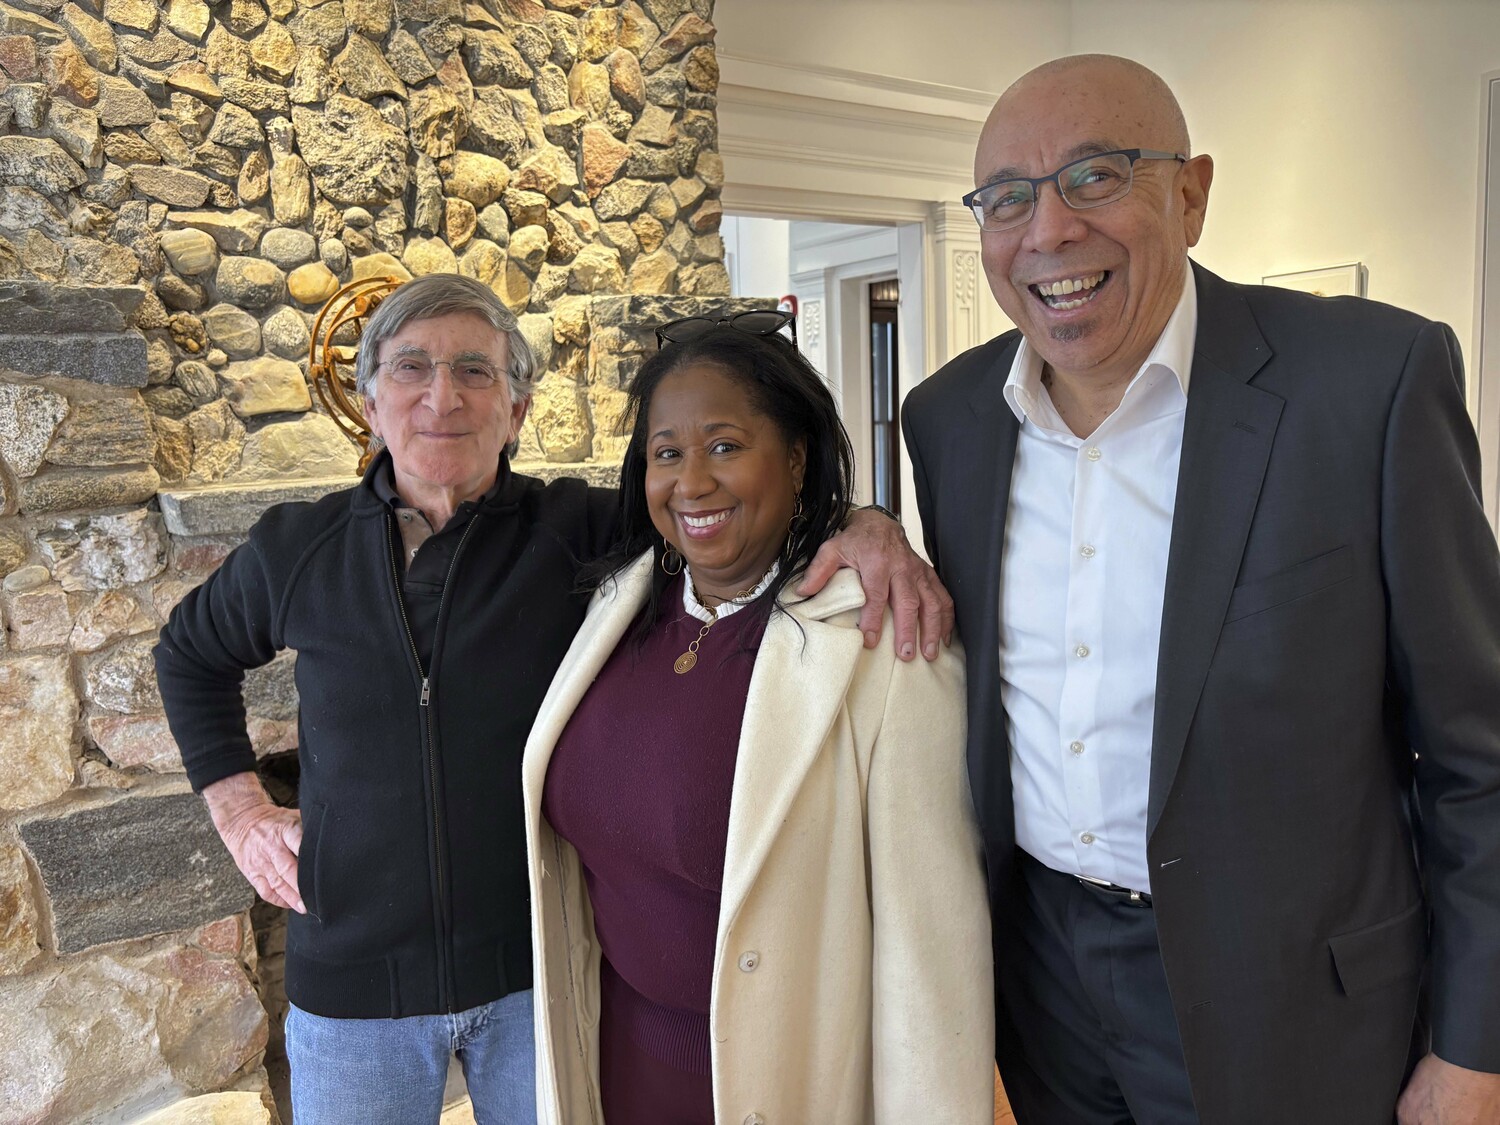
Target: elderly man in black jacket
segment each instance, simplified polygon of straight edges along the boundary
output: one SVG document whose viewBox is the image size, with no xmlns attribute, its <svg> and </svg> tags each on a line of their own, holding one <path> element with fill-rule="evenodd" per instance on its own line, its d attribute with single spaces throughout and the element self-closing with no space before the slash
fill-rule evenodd
<svg viewBox="0 0 1500 1125">
<path fill-rule="evenodd" d="M 155 659 L 163 698 L 188 774 L 241 870 L 268 902 L 291 908 L 286 964 L 288 1052 L 297 1125 L 339 1122 L 400 1125 L 438 1120 L 450 1056 L 463 1064 L 478 1121 L 507 1124 L 534 1120 L 529 921 L 519 762 L 531 721 L 587 607 L 575 573 L 609 539 L 613 495 L 569 478 L 549 484 L 512 473 L 506 454 L 527 411 L 536 365 L 514 318 L 485 285 L 454 275 L 432 275 L 407 284 L 380 304 L 362 339 L 356 376 L 372 430 L 385 446 L 359 485 L 311 504 L 285 504 L 269 510 L 215 574 L 183 600 L 162 632 Z M 273 806 L 256 778 L 239 687 L 245 672 L 285 649 L 296 650 L 300 706 L 301 811 Z M 823 562 L 863 564 L 875 624 L 888 593 L 907 605 L 896 643 L 910 646 L 919 598 L 927 644 L 945 627 L 946 597 L 885 517 L 868 515 Z"/>
</svg>

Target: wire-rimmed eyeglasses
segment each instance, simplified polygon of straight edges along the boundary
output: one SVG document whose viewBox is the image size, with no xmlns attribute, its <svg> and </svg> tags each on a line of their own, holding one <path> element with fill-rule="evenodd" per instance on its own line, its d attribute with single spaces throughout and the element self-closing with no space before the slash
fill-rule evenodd
<svg viewBox="0 0 1500 1125">
<path fill-rule="evenodd" d="M 695 338 L 721 325 L 726 325 L 732 329 L 752 335 L 769 336 L 779 333 L 782 328 L 789 328 L 792 346 L 797 347 L 796 319 L 793 313 L 781 310 L 752 310 L 721 317 L 689 317 L 669 322 L 656 328 L 655 333 L 659 349 L 665 342 L 681 343 Z"/>
<path fill-rule="evenodd" d="M 1134 164 L 1140 160 L 1174 160 L 1183 164 L 1189 158 L 1181 154 L 1136 148 L 1096 153 L 1068 163 L 1050 174 L 1034 178 L 1014 177 L 983 185 L 963 197 L 962 203 L 971 209 L 983 231 L 1002 231 L 1022 225 L 1032 217 L 1041 186 L 1054 182 L 1063 201 L 1074 209 L 1085 209 L 1103 206 L 1126 196 L 1132 188 Z"/>
<path fill-rule="evenodd" d="M 384 369 L 392 382 L 405 386 L 428 386 L 434 378 L 438 367 L 447 366 L 454 383 L 471 390 L 485 390 L 493 387 L 500 377 L 500 373 L 483 353 L 462 353 L 449 359 L 434 358 L 418 348 L 402 348 L 395 357 L 377 363 L 377 371 Z"/>
</svg>

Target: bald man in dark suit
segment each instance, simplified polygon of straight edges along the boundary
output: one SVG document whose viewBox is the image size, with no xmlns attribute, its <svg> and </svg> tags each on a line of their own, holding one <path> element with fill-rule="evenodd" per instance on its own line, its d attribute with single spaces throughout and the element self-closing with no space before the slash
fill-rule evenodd
<svg viewBox="0 0 1500 1125">
<path fill-rule="evenodd" d="M 1047 1124 L 1367 1125 L 1500 1122 L 1500 560 L 1480 503 L 1478 448 L 1465 410 L 1459 349 L 1448 327 L 1375 303 L 1230 284 L 1187 260 L 1203 228 L 1214 165 L 1192 151 L 1178 103 L 1157 75 L 1125 59 L 1078 55 L 1023 76 L 996 104 L 979 143 L 971 204 L 983 230 L 983 262 L 996 299 L 1018 328 L 957 358 L 911 393 L 903 417 L 928 549 L 954 599 L 968 662 L 970 776 L 985 839 L 996 937 L 999 1064 L 1019 1122 Z"/>
</svg>

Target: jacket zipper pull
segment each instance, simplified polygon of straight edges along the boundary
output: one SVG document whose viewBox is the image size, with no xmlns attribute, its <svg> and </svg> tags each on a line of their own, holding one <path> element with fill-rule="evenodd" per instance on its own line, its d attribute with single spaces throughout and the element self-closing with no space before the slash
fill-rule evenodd
<svg viewBox="0 0 1500 1125">
<path fill-rule="evenodd" d="M 428 677 L 424 677 L 421 684 L 421 689 L 419 705 L 424 708 L 429 706 L 430 694 L 430 681 Z"/>
</svg>

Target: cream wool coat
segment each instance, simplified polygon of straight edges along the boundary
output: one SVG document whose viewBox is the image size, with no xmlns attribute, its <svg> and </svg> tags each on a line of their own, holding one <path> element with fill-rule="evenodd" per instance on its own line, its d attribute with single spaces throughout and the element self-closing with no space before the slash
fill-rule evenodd
<svg viewBox="0 0 1500 1125">
<path fill-rule="evenodd" d="M 877 649 L 865 650 L 855 622 L 864 596 L 853 572 L 842 571 L 810 601 L 782 593 L 790 615 L 777 614 L 769 621 L 752 675 L 734 780 L 711 997 L 712 1061 L 716 1121 L 724 1125 L 990 1125 L 993 1112 L 993 988 L 988 905 L 965 769 L 963 661 L 956 645 L 933 663 L 897 661 L 887 632 Z M 544 1125 L 602 1125 L 598 1078 L 599 952 L 579 857 L 541 817 L 542 792 L 551 753 L 575 708 L 645 602 L 653 561 L 646 555 L 599 593 L 538 714 L 522 765 L 532 898 L 539 1116 Z"/>
</svg>

